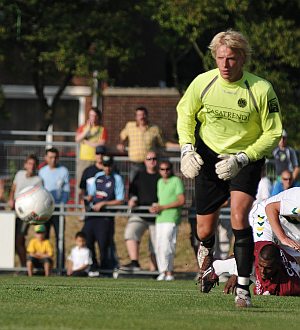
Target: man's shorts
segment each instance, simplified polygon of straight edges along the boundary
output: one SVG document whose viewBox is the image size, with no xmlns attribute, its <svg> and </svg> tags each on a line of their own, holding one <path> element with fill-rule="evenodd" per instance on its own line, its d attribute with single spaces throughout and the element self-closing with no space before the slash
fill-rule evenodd
<svg viewBox="0 0 300 330">
<path fill-rule="evenodd" d="M 34 267 L 37 268 L 43 268 L 43 267 L 45 263 L 49 263 L 52 264 L 52 259 L 48 257 L 44 258 L 41 259 L 30 256 L 29 257 L 28 255 L 27 260 L 32 261 Z"/>
<path fill-rule="evenodd" d="M 133 216 L 131 217 L 130 217 L 126 226 L 124 236 L 125 240 L 133 240 L 139 242 L 140 242 L 143 235 L 148 228 L 149 230 L 150 239 L 149 242 L 149 249 L 151 253 L 155 253 L 154 244 L 155 246 L 155 222 L 148 221 L 138 216 Z"/>
<path fill-rule="evenodd" d="M 197 214 L 204 215 L 213 213 L 219 209 L 223 203 L 227 201 L 230 196 L 230 191 L 241 191 L 255 198 L 257 191 L 258 184 L 261 178 L 261 171 L 265 162 L 264 158 L 254 162 L 249 163 L 248 165 L 241 169 L 237 176 L 230 180 L 226 181 L 219 179 L 215 171 L 215 164 L 221 160 L 217 158 L 219 155 L 206 146 L 202 140 L 200 140 L 197 147 L 197 151 L 201 156 L 205 164 L 201 168 L 199 175 L 195 179 L 195 197 Z"/>
</svg>

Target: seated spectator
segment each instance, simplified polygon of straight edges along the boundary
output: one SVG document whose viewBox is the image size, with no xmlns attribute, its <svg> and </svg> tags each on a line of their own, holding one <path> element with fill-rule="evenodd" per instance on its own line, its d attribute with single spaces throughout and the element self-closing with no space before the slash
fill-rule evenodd
<svg viewBox="0 0 300 330">
<path fill-rule="evenodd" d="M 32 154 L 27 156 L 24 164 L 24 169 L 18 171 L 15 176 L 11 188 L 8 203 L 11 209 L 13 210 L 15 205 L 15 199 L 19 192 L 23 189 L 29 186 L 40 185 L 42 184 L 42 179 L 38 176 L 36 172 L 38 164 L 38 158 Z M 16 251 L 19 257 L 20 261 L 22 267 L 26 267 L 26 254 L 25 239 L 28 230 L 29 224 L 25 222 L 18 218 L 16 218 L 15 243 Z"/>
<path fill-rule="evenodd" d="M 27 260 L 27 266 L 28 276 L 33 276 L 33 267 L 38 268 L 44 268 L 45 276 L 49 276 L 51 272 L 53 261 L 53 248 L 49 240 L 45 239 L 46 227 L 43 225 L 36 225 L 34 228 L 35 234 L 35 238 L 31 239 L 27 248 L 28 255 Z"/>
<path fill-rule="evenodd" d="M 125 237 L 126 245 L 130 260 L 130 263 L 121 267 L 122 270 L 140 270 L 139 257 L 139 249 L 141 240 L 143 235 L 148 228 L 150 236 L 149 248 L 150 250 L 150 271 L 155 271 L 157 267 L 155 255 L 155 217 L 151 218 L 147 217 L 140 217 L 133 214 L 129 219 L 125 229 Z M 155 202 L 157 202 L 157 183 L 160 177 L 160 176 L 157 170 L 157 154 L 153 151 L 149 151 L 144 161 L 145 166 L 145 170 L 142 170 L 137 173 L 129 187 L 129 198 L 128 205 L 133 213 L 136 206 L 150 206 Z M 149 213 L 149 210 L 136 210 L 137 213 Z"/>
<path fill-rule="evenodd" d="M 294 187 L 298 187 L 300 186 L 299 182 L 295 181 L 294 181 L 292 172 L 288 170 L 284 170 L 281 174 L 281 176 L 280 181 L 276 181 L 274 184 L 271 195 L 272 196 L 276 195 L 281 192 L 290 188 Z"/>
<path fill-rule="evenodd" d="M 87 189 L 88 195 L 87 199 L 90 203 L 87 208 L 88 211 L 102 212 L 106 212 L 106 206 L 122 205 L 124 202 L 124 185 L 122 177 L 118 174 L 112 171 L 113 165 L 113 158 L 110 156 L 104 156 L 102 161 L 103 165 L 103 171 L 97 173 L 94 177 L 87 180 Z M 108 258 L 108 250 L 114 243 L 114 232 L 115 228 L 114 223 L 114 217 L 110 216 L 95 216 L 86 216 L 84 226 L 82 230 L 86 235 L 87 239 L 87 247 L 91 250 L 96 240 L 98 243 L 100 254 L 100 265 L 101 269 L 113 269 L 119 266 L 115 264 L 112 264 L 113 258 Z M 94 270 L 98 265 L 93 265 Z"/>
<path fill-rule="evenodd" d="M 80 277 L 84 277 L 88 275 L 88 272 L 92 263 L 91 252 L 86 246 L 86 235 L 82 232 L 77 232 L 75 236 L 75 247 L 73 247 L 70 254 L 67 259 L 67 275 L 70 276 Z"/>
<path fill-rule="evenodd" d="M 169 281 L 174 280 L 173 269 L 177 236 L 178 226 L 181 220 L 181 208 L 185 202 L 183 181 L 173 174 L 172 165 L 169 161 L 162 161 L 159 166 L 159 170 L 161 177 L 158 182 L 157 189 L 158 203 L 154 203 L 150 209 L 150 212 L 157 214 L 156 219 L 156 257 L 160 275 L 157 278 L 158 282 L 164 280 Z"/>
</svg>

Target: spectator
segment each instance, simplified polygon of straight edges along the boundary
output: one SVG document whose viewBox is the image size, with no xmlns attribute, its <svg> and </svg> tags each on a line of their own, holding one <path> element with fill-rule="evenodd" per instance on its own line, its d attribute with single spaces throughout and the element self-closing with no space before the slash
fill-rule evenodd
<svg viewBox="0 0 300 330">
<path fill-rule="evenodd" d="M 158 182 L 157 189 L 158 203 L 154 203 L 150 209 L 150 212 L 157 214 L 156 219 L 156 257 L 160 275 L 156 279 L 160 281 L 163 280 L 169 281 L 174 280 L 173 269 L 173 265 L 174 261 L 177 235 L 178 228 L 181 218 L 181 208 L 185 202 L 183 181 L 173 174 L 172 165 L 169 161 L 162 161 L 160 164 L 159 169 L 161 177 Z"/>
<path fill-rule="evenodd" d="M 79 155 L 76 167 L 77 176 L 77 183 L 78 183 L 85 168 L 89 166 L 94 164 L 95 160 L 95 149 L 97 146 L 101 146 L 105 145 L 108 137 L 106 128 L 100 125 L 100 121 L 101 115 L 100 111 L 96 108 L 90 109 L 86 123 L 78 128 L 76 133 L 75 140 L 78 143 L 80 143 Z"/>
<path fill-rule="evenodd" d="M 27 266 L 28 276 L 33 276 L 33 267 L 39 268 L 43 268 L 46 276 L 50 275 L 53 262 L 52 258 L 53 256 L 53 249 L 51 244 L 49 240 L 45 239 L 46 227 L 43 225 L 36 225 L 34 228 L 35 234 L 35 238 L 31 239 L 27 248 L 28 255 L 27 262 Z"/>
<path fill-rule="evenodd" d="M 24 169 L 17 172 L 15 176 L 11 187 L 10 192 L 8 203 L 11 209 L 13 210 L 15 205 L 15 199 L 19 192 L 26 187 L 31 186 L 38 185 L 42 185 L 42 179 L 36 174 L 36 170 L 38 165 L 38 160 L 36 156 L 31 154 L 26 157 L 24 164 Z M 26 256 L 25 237 L 26 237 L 29 225 L 25 222 L 18 218 L 16 218 L 15 243 L 16 251 L 19 257 L 21 266 L 26 268 Z"/>
<path fill-rule="evenodd" d="M 273 150 L 273 155 L 275 162 L 275 170 L 279 180 L 280 180 L 280 176 L 283 171 L 286 170 L 292 172 L 293 176 L 293 180 L 297 180 L 298 179 L 299 171 L 299 164 L 297 154 L 295 150 L 287 145 L 287 131 L 283 130 L 281 139 L 280 140 L 277 147 Z"/>
<path fill-rule="evenodd" d="M 39 176 L 42 178 L 45 189 L 46 189 L 51 193 L 54 198 L 55 204 L 66 204 L 69 198 L 70 189 L 69 180 L 69 173 L 67 168 L 63 166 L 58 163 L 59 159 L 59 151 L 55 148 L 46 149 L 45 158 L 47 165 L 43 167 L 39 170 Z M 63 268 L 64 264 L 64 240 L 62 244 L 63 248 L 61 252 L 61 257 L 59 255 L 58 243 L 59 241 L 59 215 L 53 215 L 47 222 L 45 225 L 46 227 L 46 233 L 45 237 L 48 239 L 49 238 L 51 225 L 53 225 L 55 231 L 56 241 L 56 246 L 57 258 L 56 260 L 57 268 Z M 59 263 L 61 258 L 61 264 Z"/>
<path fill-rule="evenodd" d="M 95 150 L 95 157 L 96 159 L 94 164 L 86 168 L 83 173 L 81 178 L 79 188 L 80 186 L 80 201 L 84 201 L 84 202 L 88 208 L 89 202 L 87 199 L 87 180 L 95 176 L 98 172 L 103 171 L 103 157 L 106 153 L 106 146 L 97 146 Z M 116 253 L 116 249 L 114 243 L 107 249 L 107 257 L 106 257 L 109 264 L 117 264 L 118 262 Z M 91 269 L 92 273 L 94 270 L 94 266 L 95 268 L 97 263 L 96 260 L 96 254 L 95 249 L 93 244 L 90 248 L 92 254 L 93 266 Z M 108 261 L 111 257 L 112 261 Z"/>
<path fill-rule="evenodd" d="M 272 184 L 271 180 L 267 177 L 266 170 L 266 166 L 265 164 L 262 168 L 261 173 L 261 178 L 259 182 L 256 196 L 256 200 L 259 202 L 268 198 L 271 196 L 272 188 Z"/>
<path fill-rule="evenodd" d="M 125 149 L 125 141 L 128 140 L 128 153 L 129 159 L 131 163 L 129 177 L 130 182 L 132 181 L 138 171 L 144 169 L 144 160 L 148 151 L 153 150 L 157 151 L 158 148 L 161 148 L 166 146 L 171 147 L 178 147 L 178 145 L 170 142 L 165 143 L 162 137 L 161 131 L 158 126 L 149 124 L 148 117 L 148 111 L 145 107 L 141 106 L 135 109 L 135 121 L 127 122 L 126 126 L 122 130 L 120 134 L 120 138 L 121 142 L 117 145 L 117 149 L 123 153 Z"/>
<path fill-rule="evenodd" d="M 125 229 L 125 237 L 126 245 L 130 260 L 130 263 L 121 267 L 122 270 L 140 270 L 139 257 L 139 250 L 141 239 L 146 230 L 149 229 L 150 239 L 149 243 L 150 255 L 150 271 L 155 271 L 157 267 L 155 255 L 155 218 L 134 216 L 130 217 Z M 129 187 L 129 197 L 128 206 L 134 211 L 135 206 L 150 206 L 157 201 L 157 183 L 160 177 L 160 176 L 157 170 L 157 154 L 153 151 L 149 151 L 144 161 L 145 166 L 145 170 L 140 171 L 137 173 Z M 149 210 L 137 210 L 138 213 L 149 213 Z"/>
<path fill-rule="evenodd" d="M 292 172 L 288 170 L 284 170 L 281 174 L 281 178 L 280 181 L 276 181 L 274 184 L 271 195 L 272 196 L 276 195 L 281 192 L 285 190 L 289 189 L 293 187 L 298 187 L 299 185 L 299 183 L 294 181 Z"/>
<path fill-rule="evenodd" d="M 86 247 L 86 237 L 85 233 L 81 232 L 77 232 L 75 236 L 75 247 L 73 247 L 70 254 L 67 259 L 67 276 L 83 277 L 87 276 L 90 266 L 92 263 L 91 251 Z"/>
<path fill-rule="evenodd" d="M 112 156 L 103 156 L 103 171 L 99 172 L 92 178 L 87 181 L 88 200 L 90 201 L 88 211 L 102 212 L 106 211 L 105 207 L 108 206 L 121 205 L 124 201 L 124 184 L 122 178 L 119 174 L 112 172 L 113 160 Z M 114 218 L 111 216 L 86 216 L 84 226 L 82 230 L 86 234 L 87 240 L 87 247 L 91 250 L 96 240 L 98 243 L 100 254 L 100 263 L 101 269 L 112 269 L 118 267 L 118 265 L 112 263 L 112 258 L 107 259 L 109 247 L 114 244 Z M 94 262 L 94 269 L 97 265 L 95 259 Z"/>
</svg>

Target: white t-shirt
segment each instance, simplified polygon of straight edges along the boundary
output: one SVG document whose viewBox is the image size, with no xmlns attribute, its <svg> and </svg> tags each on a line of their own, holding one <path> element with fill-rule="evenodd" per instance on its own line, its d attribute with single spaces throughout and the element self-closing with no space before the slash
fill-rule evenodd
<svg viewBox="0 0 300 330">
<path fill-rule="evenodd" d="M 14 178 L 13 182 L 16 186 L 15 195 L 14 193 L 14 198 L 16 198 L 16 197 L 21 190 L 29 186 L 33 186 L 38 184 L 42 185 L 42 179 L 38 176 L 36 175 L 27 177 L 26 174 L 27 173 L 26 170 L 19 170 L 16 174 Z"/>
<path fill-rule="evenodd" d="M 256 200 L 259 202 L 268 198 L 271 196 L 272 188 L 272 184 L 269 178 L 267 177 L 262 177 L 259 183 L 257 191 Z"/>
<path fill-rule="evenodd" d="M 77 246 L 73 247 L 70 254 L 67 259 L 68 260 L 72 261 L 73 265 L 72 266 L 72 270 L 75 271 L 81 267 L 85 265 L 91 265 L 92 263 L 91 251 L 86 247 L 78 248 L 80 247 Z M 87 272 L 90 270 L 87 268 L 84 270 Z"/>
</svg>

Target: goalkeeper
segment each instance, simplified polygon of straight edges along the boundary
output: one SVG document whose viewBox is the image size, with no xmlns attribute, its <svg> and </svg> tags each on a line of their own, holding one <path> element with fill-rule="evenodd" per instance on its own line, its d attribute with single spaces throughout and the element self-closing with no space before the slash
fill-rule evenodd
<svg viewBox="0 0 300 330">
<path fill-rule="evenodd" d="M 204 287 L 201 274 L 212 264 L 216 229 L 220 207 L 230 196 L 231 200 L 231 223 L 235 239 L 234 251 L 238 270 L 238 279 L 235 303 L 237 307 L 251 307 L 251 301 L 249 287 L 249 279 L 253 261 L 253 250 L 254 246 L 252 232 L 248 219 L 248 215 L 255 197 L 262 167 L 265 161 L 264 157 L 268 155 L 277 144 L 282 132 L 282 127 L 280 109 L 277 97 L 270 83 L 263 79 L 242 69 L 250 56 L 250 46 L 244 36 L 238 32 L 230 30 L 217 34 L 213 39 L 209 47 L 216 62 L 217 68 L 197 76 L 190 85 L 177 106 L 178 118 L 177 128 L 181 147 L 181 170 L 185 177 L 195 179 L 195 191 L 197 215 L 197 235 L 201 242 L 198 252 L 198 261 L 200 269 L 199 284 L 202 292 Z"/>
</svg>

